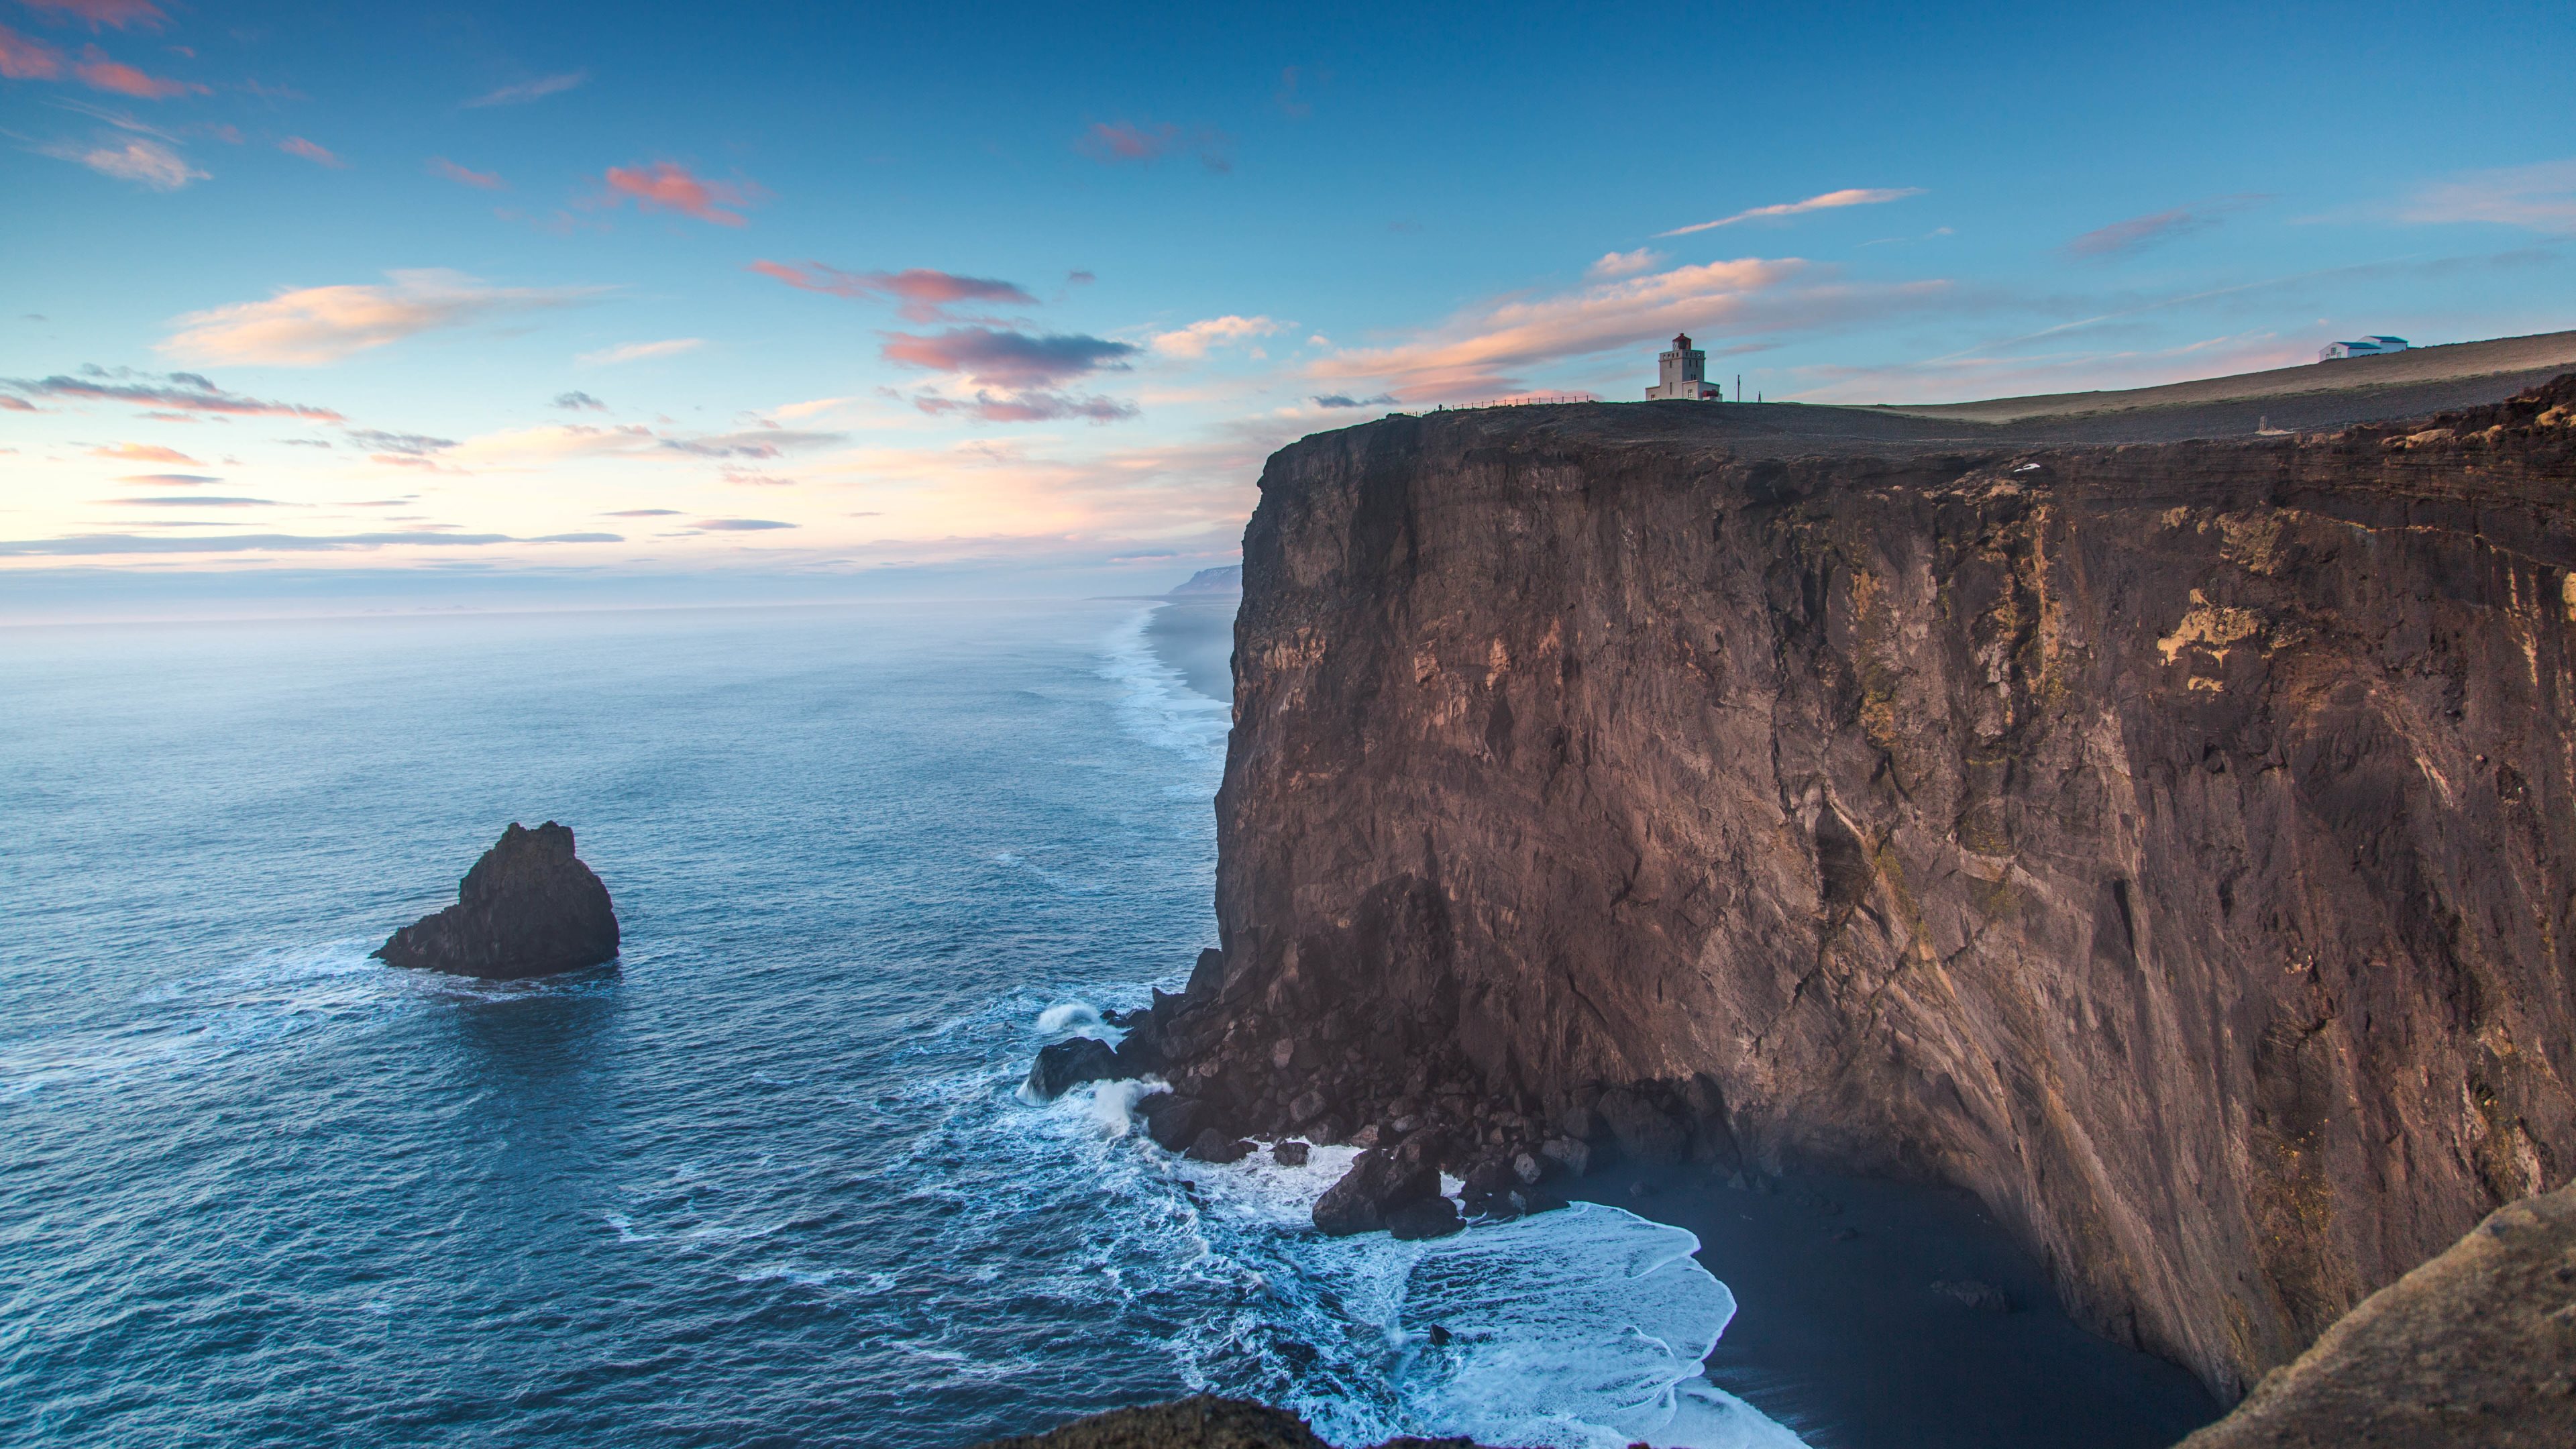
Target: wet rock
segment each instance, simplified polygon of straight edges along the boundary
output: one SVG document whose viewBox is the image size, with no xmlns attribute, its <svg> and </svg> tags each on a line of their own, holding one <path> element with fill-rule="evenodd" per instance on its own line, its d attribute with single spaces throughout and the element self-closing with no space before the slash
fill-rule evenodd
<svg viewBox="0 0 2576 1449">
<path fill-rule="evenodd" d="M 1580 1178 L 1588 1173 L 1591 1160 L 1591 1150 L 1586 1143 L 1578 1139 L 1568 1137 L 1552 1139 L 1540 1146 L 1539 1156 L 1557 1167 L 1566 1176 Z"/>
<path fill-rule="evenodd" d="M 1051 1100 L 1074 1086 L 1093 1081 L 1117 1079 L 1127 1075 L 1110 1044 L 1096 1038 L 1078 1037 L 1048 1045 L 1039 1052 L 1025 1082 L 1030 1092 L 1040 1100 Z"/>
<path fill-rule="evenodd" d="M 1228 1164 L 1240 1161 L 1256 1150 L 1251 1142 L 1229 1137 L 1213 1128 L 1206 1128 L 1201 1130 L 1183 1155 L 1191 1160 L 1216 1164 Z"/>
<path fill-rule="evenodd" d="M 1200 1131 L 1204 1108 L 1196 1099 L 1175 1094 L 1161 1094 L 1145 1100 L 1139 1108 L 1146 1120 L 1148 1137 L 1167 1151 L 1179 1152 L 1191 1145 Z"/>
<path fill-rule="evenodd" d="M 1513 1173 L 1520 1185 L 1534 1185 L 1543 1179 L 1544 1171 L 1537 1157 L 1526 1151 L 1514 1156 L 1511 1163 Z"/>
<path fill-rule="evenodd" d="M 1499 1158 L 1490 1158 L 1472 1167 L 1464 1176 L 1460 1202 L 1463 1211 L 1469 1216 L 1489 1218 L 1506 1218 L 1518 1215 L 1520 1209 L 1511 1202 L 1513 1192 L 1523 1185 L 1509 1162 Z"/>
<path fill-rule="evenodd" d="M 1303 1167 L 1310 1161 L 1310 1144 L 1304 1141 L 1290 1140 L 1276 1143 L 1271 1150 L 1274 1163 L 1287 1167 Z"/>
<path fill-rule="evenodd" d="M 1316 1227 L 1330 1236 L 1345 1236 L 1384 1228 L 1388 1212 L 1439 1194 L 1437 1166 L 1422 1164 L 1417 1154 L 1408 1160 L 1400 1149 L 1373 1148 L 1361 1153 L 1344 1177 L 1318 1199 L 1311 1213 Z"/>
<path fill-rule="evenodd" d="M 1978 1311 L 2001 1314 L 2011 1312 L 2011 1300 L 2003 1290 L 1979 1280 L 1963 1279 L 1935 1281 L 1931 1286 L 1933 1291 Z"/>
<path fill-rule="evenodd" d="M 1384 1212 L 1386 1227 L 1391 1237 L 1400 1240 L 1421 1240 L 1448 1236 L 1463 1229 L 1464 1223 L 1455 1204 L 1445 1197 L 1432 1196 Z"/>
<path fill-rule="evenodd" d="M 503 979 L 531 977 L 596 965 L 616 957 L 621 937 L 608 891 L 596 875 L 576 857 L 574 833 L 550 820 L 532 831 L 514 822 L 462 879 L 458 902 L 397 931 L 373 955 L 392 965 Z"/>
</svg>

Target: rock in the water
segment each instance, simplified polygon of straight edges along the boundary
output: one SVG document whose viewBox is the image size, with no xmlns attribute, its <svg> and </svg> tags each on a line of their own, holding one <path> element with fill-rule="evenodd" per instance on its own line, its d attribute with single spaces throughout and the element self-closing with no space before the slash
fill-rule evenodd
<svg viewBox="0 0 2576 1449">
<path fill-rule="evenodd" d="M 1303 1141 L 1292 1140 L 1275 1143 L 1272 1150 L 1273 1161 L 1279 1165 L 1290 1167 L 1301 1167 L 1307 1164 L 1310 1158 L 1310 1144 Z"/>
<path fill-rule="evenodd" d="M 1132 1074 L 1122 1071 L 1122 1064 L 1109 1044 L 1096 1038 L 1078 1037 L 1048 1045 L 1039 1052 L 1026 1081 L 1030 1092 L 1042 1100 L 1051 1100 L 1074 1086 L 1087 1082 L 1118 1079 Z"/>
<path fill-rule="evenodd" d="M 1539 1156 L 1547 1162 L 1555 1164 L 1565 1175 L 1580 1178 L 1588 1172 L 1591 1154 L 1588 1145 L 1579 1139 L 1569 1138 L 1550 1139 L 1541 1146 Z"/>
<path fill-rule="evenodd" d="M 597 965 L 617 957 L 621 937 L 608 891 L 596 875 L 576 857 L 574 833 L 551 820 L 532 831 L 514 822 L 462 879 L 459 902 L 396 932 L 374 955 L 394 966 L 433 969 L 488 978 L 526 978 Z"/>
<path fill-rule="evenodd" d="M 1464 1225 L 1455 1205 L 1448 1198 L 1435 1196 L 1411 1202 L 1384 1213 L 1387 1229 L 1392 1237 L 1399 1240 L 1418 1240 L 1448 1236 L 1461 1230 Z"/>
<path fill-rule="evenodd" d="M 1211 1163 L 1226 1164 L 1240 1161 L 1254 1151 L 1252 1143 L 1227 1137 L 1213 1128 L 1206 1128 L 1199 1133 L 1184 1155 L 1193 1160 Z"/>
<path fill-rule="evenodd" d="M 1318 1199 L 1311 1213 L 1316 1227 L 1330 1236 L 1346 1236 L 1383 1228 L 1391 1211 L 1439 1194 L 1438 1167 L 1407 1155 L 1402 1146 L 1392 1149 L 1375 1147 L 1361 1153 L 1345 1176 Z"/>
</svg>

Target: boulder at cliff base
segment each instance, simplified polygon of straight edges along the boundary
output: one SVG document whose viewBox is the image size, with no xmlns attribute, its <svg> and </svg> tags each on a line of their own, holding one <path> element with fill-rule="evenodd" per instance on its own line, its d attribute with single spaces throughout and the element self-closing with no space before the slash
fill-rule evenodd
<svg viewBox="0 0 2576 1449">
<path fill-rule="evenodd" d="M 462 879 L 459 902 L 395 932 L 373 955 L 393 965 L 500 979 L 526 978 L 592 966 L 615 959 L 620 947 L 620 931 L 606 886 L 576 855 L 574 833 L 551 820 L 531 831 L 514 822 Z"/>
</svg>

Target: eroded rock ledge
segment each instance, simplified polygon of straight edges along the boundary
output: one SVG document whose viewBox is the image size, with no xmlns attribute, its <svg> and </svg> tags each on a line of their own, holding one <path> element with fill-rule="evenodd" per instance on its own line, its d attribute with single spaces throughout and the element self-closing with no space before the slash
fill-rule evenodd
<svg viewBox="0 0 2576 1449">
<path fill-rule="evenodd" d="M 2079 1321 L 2185 1363 L 2227 1399 L 2501 1204 L 2576 1170 L 2576 656 L 2576 378 L 2487 410 L 2285 439 L 2052 448 L 1845 409 L 1580 407 L 1401 417 L 1302 441 L 1271 458 L 1246 541 L 1234 732 L 1219 802 L 1221 955 L 1132 1032 L 1211 1130 L 1387 1140 L 1435 1128 L 1451 1171 L 1573 1148 L 1770 1167 L 1791 1159 L 1968 1186 L 2044 1255 Z"/>
</svg>

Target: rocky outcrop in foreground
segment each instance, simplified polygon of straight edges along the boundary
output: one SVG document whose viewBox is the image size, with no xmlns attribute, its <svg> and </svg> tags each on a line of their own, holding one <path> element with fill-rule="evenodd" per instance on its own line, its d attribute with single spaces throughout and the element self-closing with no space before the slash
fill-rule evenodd
<svg viewBox="0 0 2576 1449">
<path fill-rule="evenodd" d="M 2363 1449 L 2367 1446 L 2403 1446 L 2407 1449 L 2561 1449 L 2576 1444 L 2576 1187 L 2499 1208 L 2453 1247 L 2363 1301 L 2293 1363 L 2266 1375 L 2232 1415 L 2184 1440 L 2183 1449 Z"/>
<path fill-rule="evenodd" d="M 1233 732 L 1219 806 L 1221 950 L 1119 1048 L 1153 1055 L 1193 1133 L 1397 1145 L 1428 1131 L 1449 1171 L 1578 1173 L 1601 1154 L 1760 1168 L 1796 1162 L 1965 1185 L 2044 1256 L 2078 1321 L 2189 1365 L 2226 1400 L 2500 1205 L 2567 1180 L 2576 1152 L 2576 378 L 2501 405 L 2409 423 L 2233 441 L 2090 447 L 1857 409 L 1588 405 L 1393 418 L 1296 443 L 1271 459 L 1246 541 Z"/>
<path fill-rule="evenodd" d="M 488 978 L 525 978 L 600 964 L 617 956 L 621 937 L 609 894 L 597 876 L 576 857 L 574 833 L 551 820 L 531 831 L 514 822 L 462 879 L 459 902 L 398 931 L 373 955 L 395 966 L 433 969 Z"/>
<path fill-rule="evenodd" d="M 1245 1401 L 1204 1395 L 1160 1405 L 1116 1410 L 1082 1419 L 1047 1433 L 986 1441 L 974 1449 L 1329 1449 L 1297 1415 Z M 1477 1449 L 1471 1440 L 1432 1440 L 1404 1437 L 1380 1445 L 1377 1449 Z"/>
</svg>

